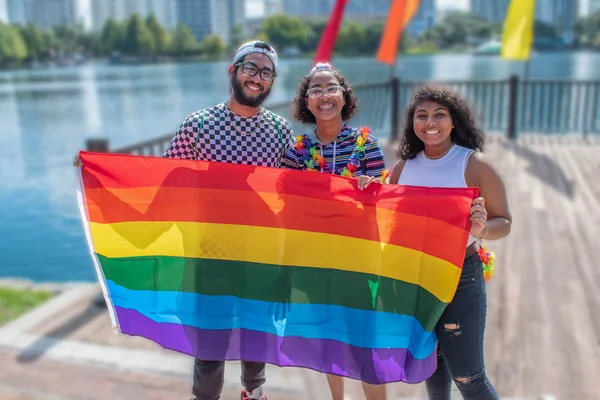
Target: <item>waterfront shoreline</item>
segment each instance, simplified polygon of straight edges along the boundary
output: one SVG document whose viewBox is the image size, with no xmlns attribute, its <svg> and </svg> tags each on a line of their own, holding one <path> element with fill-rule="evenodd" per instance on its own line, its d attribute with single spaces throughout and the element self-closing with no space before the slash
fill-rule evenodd
<svg viewBox="0 0 600 400">
<path fill-rule="evenodd" d="M 22 278 L 12 278 L 7 277 L 3 278 L 0 278 L 0 288 L 9 288 L 19 290 L 37 290 L 51 292 L 55 296 L 61 293 L 79 286 L 88 286 L 96 282 L 90 281 L 57 281 L 47 282 L 45 281 L 37 282 L 33 280 Z"/>
</svg>

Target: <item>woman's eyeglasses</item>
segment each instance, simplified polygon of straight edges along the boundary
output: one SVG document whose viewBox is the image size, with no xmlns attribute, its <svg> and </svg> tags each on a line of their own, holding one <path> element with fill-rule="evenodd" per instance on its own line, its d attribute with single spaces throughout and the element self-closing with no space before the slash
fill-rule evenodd
<svg viewBox="0 0 600 400">
<path fill-rule="evenodd" d="M 339 93 L 344 91 L 344 88 L 340 86 L 328 86 L 328 87 L 324 89 L 318 87 L 307 90 L 307 96 L 311 97 L 312 98 L 317 98 L 321 97 L 326 93 L 329 95 L 336 95 Z"/>
<path fill-rule="evenodd" d="M 255 65 L 251 63 L 242 62 L 234 64 L 237 67 L 242 66 L 242 71 L 245 75 L 250 76 L 254 76 L 258 73 L 260 73 L 260 78 L 271 83 L 276 76 L 275 72 L 270 69 L 260 69 Z"/>
</svg>

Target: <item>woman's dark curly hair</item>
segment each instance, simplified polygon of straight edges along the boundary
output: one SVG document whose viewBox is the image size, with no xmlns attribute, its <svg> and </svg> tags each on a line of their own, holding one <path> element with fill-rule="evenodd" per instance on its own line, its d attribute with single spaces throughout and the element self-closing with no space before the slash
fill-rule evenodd
<svg viewBox="0 0 600 400">
<path fill-rule="evenodd" d="M 484 133 L 476 126 L 468 106 L 456 93 L 444 88 L 429 86 L 422 88 L 415 93 L 407 110 L 405 123 L 404 134 L 401 140 L 398 155 L 402 160 L 412 159 L 416 157 L 418 153 L 424 150 L 424 144 L 417 136 L 413 127 L 413 120 L 417 105 L 424 101 L 430 101 L 445 106 L 448 110 L 452 119 L 454 127 L 451 133 L 452 142 L 464 147 L 478 151 L 483 151 L 484 143 Z"/>
<path fill-rule="evenodd" d="M 302 123 L 316 123 L 315 117 L 308 108 L 306 103 L 307 95 L 311 78 L 318 72 L 330 72 L 338 81 L 340 86 L 344 88 L 343 97 L 344 95 L 344 105 L 341 113 L 343 121 L 348 121 L 358 112 L 358 101 L 353 91 L 352 87 L 337 69 L 322 69 L 304 76 L 297 90 L 297 94 L 294 100 L 295 110 L 295 118 Z"/>
</svg>

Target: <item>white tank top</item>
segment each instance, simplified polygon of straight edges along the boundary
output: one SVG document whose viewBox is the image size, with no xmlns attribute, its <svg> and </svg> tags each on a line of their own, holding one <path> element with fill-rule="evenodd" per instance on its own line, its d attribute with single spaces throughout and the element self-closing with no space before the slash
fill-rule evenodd
<svg viewBox="0 0 600 400">
<path fill-rule="evenodd" d="M 401 185 L 409 185 L 413 186 L 463 188 L 468 187 L 465 178 L 466 167 L 470 156 L 474 151 L 455 144 L 454 144 L 448 153 L 441 158 L 433 160 L 426 157 L 422 151 L 413 159 L 406 160 L 406 162 L 397 183 Z M 469 235 L 467 247 L 476 241 L 473 236 Z"/>
</svg>

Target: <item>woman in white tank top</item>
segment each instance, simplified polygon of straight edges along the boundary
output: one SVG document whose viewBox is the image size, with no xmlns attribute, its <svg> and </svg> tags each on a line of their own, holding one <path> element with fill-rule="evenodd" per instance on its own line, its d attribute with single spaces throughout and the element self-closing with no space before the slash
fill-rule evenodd
<svg viewBox="0 0 600 400">
<path fill-rule="evenodd" d="M 455 94 L 442 88 L 424 87 L 415 94 L 407 111 L 406 124 L 399 151 L 400 160 L 393 167 L 390 178 L 390 184 L 437 187 L 479 187 L 481 196 L 473 202 L 471 213 L 472 229 L 458 287 L 454 297 L 443 313 L 435 328 L 438 339 L 438 369 L 425 383 L 429 399 L 449 400 L 451 396 L 451 381 L 455 382 L 464 399 L 475 400 L 498 400 L 497 396 L 485 373 L 483 344 L 486 312 L 486 298 L 482 264 L 477 251 L 479 244 L 477 239 L 498 239 L 510 234 L 511 218 L 504 185 L 499 176 L 482 156 L 484 135 L 475 125 L 468 106 Z M 359 186 L 364 187 L 373 180 L 360 178 Z"/>
</svg>

